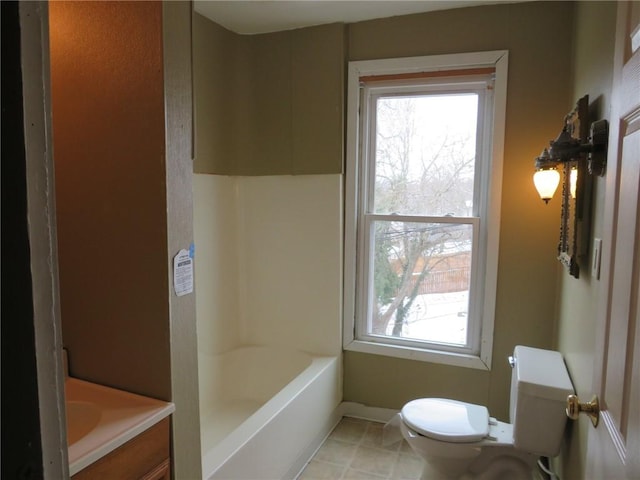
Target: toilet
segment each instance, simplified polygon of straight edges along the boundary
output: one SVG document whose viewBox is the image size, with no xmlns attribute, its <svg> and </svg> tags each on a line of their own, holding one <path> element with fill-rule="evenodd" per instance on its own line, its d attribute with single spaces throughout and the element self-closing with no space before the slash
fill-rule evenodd
<svg viewBox="0 0 640 480">
<path fill-rule="evenodd" d="M 411 401 L 402 408 L 399 421 L 401 433 L 412 449 L 426 461 L 422 479 L 493 480 L 507 479 L 511 480 L 530 479 L 539 457 L 553 457 L 559 453 L 566 420 L 565 408 L 567 395 L 575 393 L 560 352 L 516 345 L 513 356 L 508 358 L 512 368 L 510 399 L 510 423 L 501 422 L 490 416 L 486 407 L 450 399 L 434 398 L 424 398 Z"/>
</svg>

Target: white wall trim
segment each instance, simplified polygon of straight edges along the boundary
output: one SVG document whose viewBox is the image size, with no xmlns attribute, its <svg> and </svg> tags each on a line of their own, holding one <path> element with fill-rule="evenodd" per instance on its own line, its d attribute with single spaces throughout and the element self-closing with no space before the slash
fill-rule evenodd
<svg viewBox="0 0 640 480">
<path fill-rule="evenodd" d="M 23 88 L 24 123 L 29 235 L 33 289 L 34 323 L 40 416 L 40 427 L 42 448 L 43 473 L 45 478 L 67 478 L 69 469 L 66 436 L 66 418 L 64 398 L 64 368 L 62 358 L 62 333 L 59 294 L 56 217 L 55 213 L 54 164 L 52 156 L 52 137 L 49 46 L 49 19 L 47 2 L 21 2 L 19 6 L 21 35 L 21 56 Z"/>
<path fill-rule="evenodd" d="M 386 408 L 368 406 L 360 403 L 352 402 L 342 402 L 338 407 L 341 411 L 341 416 L 344 417 L 356 418 L 381 423 L 386 423 L 391 420 L 393 416 L 400 412 L 397 410 Z"/>
<path fill-rule="evenodd" d="M 192 89 L 191 38 L 192 4 L 187 2 L 162 2 L 164 89 L 165 115 L 167 224 L 168 299 L 170 319 L 170 343 L 172 400 L 177 408 L 172 417 L 172 469 L 174 478 L 202 478 L 202 467 L 200 443 L 199 395 L 195 293 L 177 297 L 172 287 L 173 257 L 182 249 L 188 249 L 193 242 L 193 207 L 192 186 L 193 170 Z"/>
</svg>

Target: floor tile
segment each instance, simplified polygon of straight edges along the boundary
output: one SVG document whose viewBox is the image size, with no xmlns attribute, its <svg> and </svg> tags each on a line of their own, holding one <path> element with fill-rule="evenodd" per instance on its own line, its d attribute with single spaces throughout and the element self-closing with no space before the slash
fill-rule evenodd
<svg viewBox="0 0 640 480">
<path fill-rule="evenodd" d="M 362 440 L 362 445 L 374 447 L 396 452 L 398 451 L 402 443 L 407 443 L 405 442 L 396 442 L 392 444 L 388 445 L 383 445 L 383 429 L 384 425 L 379 423 L 370 422 Z"/>
<path fill-rule="evenodd" d="M 400 453 L 393 467 L 391 479 L 396 480 L 419 480 L 422 473 L 423 467 L 423 460 L 415 455 Z"/>
<path fill-rule="evenodd" d="M 360 445 L 357 449 L 350 465 L 354 469 L 376 475 L 382 476 L 388 479 L 391 474 L 393 466 L 397 459 L 398 455 L 397 453 L 377 448 Z"/>
<path fill-rule="evenodd" d="M 359 443 L 362 439 L 368 427 L 372 423 L 359 419 L 343 418 L 343 420 L 338 424 L 328 438 L 354 443 Z"/>
<path fill-rule="evenodd" d="M 300 475 L 298 476 L 298 480 L 333 480 L 342 478 L 345 468 L 346 467 L 315 460 L 311 460 Z"/>
<path fill-rule="evenodd" d="M 389 477 L 375 475 L 368 472 L 365 472 L 354 469 L 348 469 L 343 478 L 343 480 L 376 480 L 374 479 L 387 480 Z"/>
<path fill-rule="evenodd" d="M 416 480 L 420 477 L 421 465 L 421 460 L 409 449 L 404 440 L 388 446 L 383 445 L 383 425 L 379 423 L 345 417 L 334 429 L 299 476 L 297 480 L 359 480 L 363 479 L 374 480 Z"/>
<path fill-rule="evenodd" d="M 313 458 L 318 461 L 327 462 L 338 465 L 347 466 L 351 463 L 355 452 L 357 448 L 357 444 L 334 439 L 329 437 L 323 444 Z"/>
<path fill-rule="evenodd" d="M 424 471 L 425 467 L 422 458 L 411 449 L 405 440 L 387 446 L 383 445 L 383 425 L 379 423 L 345 417 L 338 424 L 300 474 L 296 480 L 419 480 L 423 472 L 432 480 L 441 479 L 443 475 L 427 468 L 428 474 Z M 539 480 L 545 478 L 536 471 L 532 479 Z"/>
</svg>

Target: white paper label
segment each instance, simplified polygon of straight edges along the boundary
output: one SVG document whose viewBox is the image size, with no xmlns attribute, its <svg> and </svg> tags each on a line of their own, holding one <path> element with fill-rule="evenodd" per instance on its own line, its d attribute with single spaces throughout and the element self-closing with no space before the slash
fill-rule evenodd
<svg viewBox="0 0 640 480">
<path fill-rule="evenodd" d="M 189 251 L 182 249 L 174 258 L 174 288 L 177 296 L 182 296 L 193 292 L 193 260 L 189 254 Z"/>
</svg>

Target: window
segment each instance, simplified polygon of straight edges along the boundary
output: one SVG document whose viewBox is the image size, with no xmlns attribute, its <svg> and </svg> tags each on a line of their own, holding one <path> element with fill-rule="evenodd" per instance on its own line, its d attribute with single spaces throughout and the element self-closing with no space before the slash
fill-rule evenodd
<svg viewBox="0 0 640 480">
<path fill-rule="evenodd" d="M 490 368 L 496 288 L 507 60 L 507 51 L 354 62 L 349 65 L 345 248 L 345 349 L 486 369 Z"/>
</svg>

